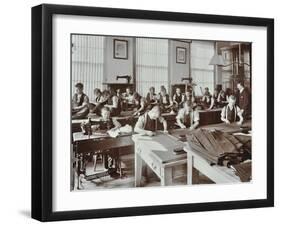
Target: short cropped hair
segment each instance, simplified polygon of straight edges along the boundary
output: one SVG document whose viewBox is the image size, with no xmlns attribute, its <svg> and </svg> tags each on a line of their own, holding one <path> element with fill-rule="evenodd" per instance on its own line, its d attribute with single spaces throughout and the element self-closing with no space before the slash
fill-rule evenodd
<svg viewBox="0 0 281 226">
<path fill-rule="evenodd" d="M 95 94 L 101 94 L 102 93 L 100 89 L 99 88 L 95 88 L 94 91 Z"/>
<path fill-rule="evenodd" d="M 77 83 L 75 86 L 76 88 L 83 89 L 83 84 L 81 83 Z"/>
</svg>

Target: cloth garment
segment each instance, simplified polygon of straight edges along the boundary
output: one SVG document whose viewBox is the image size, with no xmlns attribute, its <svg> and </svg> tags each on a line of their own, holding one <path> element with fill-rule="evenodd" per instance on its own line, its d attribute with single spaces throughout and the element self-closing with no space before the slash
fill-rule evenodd
<svg viewBox="0 0 281 226">
<path fill-rule="evenodd" d="M 110 108 L 111 114 L 111 116 L 116 116 L 120 115 L 122 109 L 121 105 L 121 101 L 120 100 L 117 96 L 113 95 L 115 96 L 110 96 L 112 97 L 108 98 L 107 102 L 107 105 L 113 106 L 112 105 L 117 102 L 117 107 L 112 107 Z"/>
<path fill-rule="evenodd" d="M 193 132 L 191 136 L 188 136 L 188 141 L 193 150 L 198 151 L 202 155 L 212 164 L 225 165 L 235 163 L 239 163 L 243 158 L 243 143 L 241 142 L 233 135 L 216 130 L 198 129 Z"/>
<path fill-rule="evenodd" d="M 177 101 L 177 104 L 179 104 L 183 102 L 184 100 L 184 96 L 181 94 L 178 95 L 176 92 L 173 97 L 173 99 L 176 103 Z"/>
<path fill-rule="evenodd" d="M 237 114 L 241 112 L 241 109 L 237 106 L 236 105 L 231 109 L 229 105 L 225 105 L 227 106 L 224 106 L 221 112 L 221 117 L 229 120 L 230 123 L 236 122 L 239 117 L 237 117 Z"/>
<path fill-rule="evenodd" d="M 143 130 L 147 130 L 154 131 L 156 130 L 156 119 L 155 121 L 154 119 L 155 123 L 150 121 L 154 121 L 149 117 L 148 112 L 145 113 L 139 117 L 137 122 L 135 126 L 135 130 L 139 129 Z M 157 120 L 161 123 L 163 123 L 165 120 L 161 115 Z"/>
<path fill-rule="evenodd" d="M 247 161 L 236 165 L 233 165 L 233 168 L 235 168 L 235 174 L 241 178 L 239 179 L 243 182 L 249 182 L 251 180 L 252 174 L 252 163 L 251 161 Z"/>
<path fill-rule="evenodd" d="M 249 91 L 245 88 L 239 93 L 239 99 L 238 104 L 240 108 L 244 110 L 243 116 L 248 117 L 250 113 L 251 109 L 251 102 L 250 98 L 251 99 Z"/>
<path fill-rule="evenodd" d="M 89 103 L 89 99 L 87 95 L 83 93 L 80 95 L 79 96 L 76 92 L 73 96 L 72 101 L 72 105 L 73 107 L 77 107 L 88 104 Z"/>
</svg>

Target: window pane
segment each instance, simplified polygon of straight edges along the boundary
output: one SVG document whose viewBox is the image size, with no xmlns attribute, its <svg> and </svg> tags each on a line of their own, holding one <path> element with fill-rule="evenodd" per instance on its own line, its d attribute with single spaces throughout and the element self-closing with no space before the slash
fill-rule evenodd
<svg viewBox="0 0 281 226">
<path fill-rule="evenodd" d="M 214 67 L 213 65 L 209 65 L 209 63 L 211 59 L 214 54 L 215 49 L 214 46 L 214 42 L 204 41 L 192 41 L 191 46 L 191 75 L 193 79 L 194 83 L 198 84 L 195 88 L 195 95 L 202 95 L 200 88 L 201 86 L 203 89 L 207 86 L 212 94 L 214 87 Z"/>
<path fill-rule="evenodd" d="M 84 83 L 84 91 L 89 97 L 90 101 L 93 101 L 94 97 L 93 90 L 95 88 L 102 88 L 104 60 L 104 37 L 100 36 L 78 35 L 72 35 L 72 93 L 74 93 L 74 85 L 79 82 Z"/>
<path fill-rule="evenodd" d="M 158 39 L 137 38 L 136 41 L 136 83 L 137 87 L 136 88 L 139 93 L 144 96 L 148 93 L 149 87 L 154 86 L 157 93 L 160 91 L 160 86 L 163 85 L 168 89 L 168 40 Z"/>
</svg>

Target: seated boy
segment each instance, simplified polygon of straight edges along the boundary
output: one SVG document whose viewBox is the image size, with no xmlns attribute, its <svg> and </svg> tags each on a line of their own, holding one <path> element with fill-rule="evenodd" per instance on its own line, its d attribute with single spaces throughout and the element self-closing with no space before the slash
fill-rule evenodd
<svg viewBox="0 0 281 226">
<path fill-rule="evenodd" d="M 183 105 L 183 108 L 179 110 L 178 115 L 177 113 L 176 119 L 177 125 L 181 128 L 186 128 L 187 125 L 190 125 L 190 130 L 192 130 L 199 126 L 199 113 L 197 109 L 196 110 L 196 105 L 194 104 L 190 101 L 186 101 Z"/>
<path fill-rule="evenodd" d="M 87 95 L 83 92 L 83 84 L 81 83 L 77 83 L 75 86 L 75 94 L 73 95 L 72 102 L 72 119 L 78 119 L 85 118 L 88 113 L 88 107 L 89 99 Z"/>
<path fill-rule="evenodd" d="M 127 87 L 126 90 L 126 92 L 122 93 L 121 97 L 122 103 L 122 108 L 127 111 L 127 110 L 131 110 L 133 107 L 133 93 L 130 87 Z"/>
<path fill-rule="evenodd" d="M 242 113 L 243 113 L 240 108 L 236 105 L 236 98 L 234 95 L 230 95 L 228 99 L 228 104 L 222 108 L 221 115 L 221 120 L 224 122 L 228 124 L 232 123 L 237 122 L 238 125 L 240 125 L 242 124 L 244 119 L 243 118 Z M 238 119 L 239 117 L 239 121 L 237 121 Z"/>
<path fill-rule="evenodd" d="M 97 109 L 95 104 L 91 103 L 89 103 L 88 106 L 89 112 L 87 116 L 87 118 L 96 118 L 97 116 Z"/>
<path fill-rule="evenodd" d="M 161 113 L 159 105 L 155 105 L 153 108 L 139 117 L 134 130 L 135 132 L 140 134 L 150 136 L 154 136 L 156 133 L 157 121 L 163 124 L 164 130 L 164 132 L 167 132 L 167 123 L 165 119 L 161 116 Z"/>
<path fill-rule="evenodd" d="M 121 124 L 114 118 L 110 117 L 110 109 L 107 107 L 103 107 L 101 110 L 101 117 L 100 121 L 94 123 L 94 125 L 92 125 L 92 128 L 93 132 L 99 130 L 97 131 L 102 131 L 106 132 L 110 130 L 115 130 L 120 128 L 121 126 Z M 112 150 L 113 151 L 109 151 L 104 154 L 103 153 L 104 159 L 104 165 L 106 169 L 107 169 L 113 165 L 113 161 L 115 160 L 115 165 L 117 165 L 116 161 L 117 157 L 116 153 Z M 93 158 L 94 168 L 96 165 L 96 155 L 94 155 Z"/>
<path fill-rule="evenodd" d="M 210 109 L 212 106 L 212 97 L 210 91 L 209 93 L 209 88 L 207 87 L 206 86 L 205 91 L 203 94 L 203 98 L 202 96 L 201 102 L 203 106 L 204 109 Z"/>
<path fill-rule="evenodd" d="M 120 115 L 122 109 L 121 108 L 121 102 L 119 98 L 117 96 L 115 92 L 111 91 L 112 92 L 105 90 L 103 93 L 103 95 L 105 102 L 104 106 L 109 108 L 112 116 L 116 116 Z"/>
<path fill-rule="evenodd" d="M 139 93 L 135 92 L 133 95 L 134 111 L 133 115 L 135 116 L 143 114 L 146 110 L 147 105 L 146 100 L 146 99 L 142 97 Z"/>
<path fill-rule="evenodd" d="M 174 103 L 176 108 L 179 109 L 182 105 L 184 101 L 184 95 L 182 95 L 180 88 L 176 88 L 176 92 L 173 97 L 173 103 Z"/>
<path fill-rule="evenodd" d="M 155 87 L 150 87 L 149 90 L 148 94 L 147 92 L 146 100 L 148 104 L 148 105 L 155 106 L 153 105 L 157 104 L 157 94 L 155 92 Z"/>
<path fill-rule="evenodd" d="M 174 113 L 173 104 L 172 98 L 170 96 L 167 92 L 166 88 L 163 86 L 160 87 L 159 99 L 159 103 L 161 108 L 163 112 L 167 112 Z"/>
</svg>

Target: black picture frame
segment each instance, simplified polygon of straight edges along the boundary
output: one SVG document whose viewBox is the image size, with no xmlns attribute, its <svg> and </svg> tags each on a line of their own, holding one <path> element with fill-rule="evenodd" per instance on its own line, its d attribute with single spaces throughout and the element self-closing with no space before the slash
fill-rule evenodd
<svg viewBox="0 0 281 226">
<path fill-rule="evenodd" d="M 184 47 L 176 47 L 176 63 L 182 64 L 186 64 L 187 49 Z M 182 51 L 183 53 L 180 52 Z"/>
<path fill-rule="evenodd" d="M 113 50 L 113 58 L 116 59 L 120 59 L 127 60 L 128 58 L 128 40 L 114 39 L 113 42 L 114 47 Z"/>
<path fill-rule="evenodd" d="M 50 221 L 95 218 L 116 217 L 140 215 L 160 214 L 203 211 L 236 209 L 266 207 L 274 206 L 274 19 L 260 18 L 197 14 L 138 10 L 75 6 L 57 5 L 43 4 L 32 8 L 32 218 L 42 221 Z M 176 204 L 152 206 L 87 210 L 82 210 L 64 211 L 56 212 L 52 210 L 53 195 L 52 190 L 53 183 L 52 178 L 52 128 L 53 95 L 52 62 L 52 19 L 55 14 L 118 18 L 139 19 L 169 21 L 188 22 L 217 24 L 230 25 L 242 25 L 264 27 L 267 29 L 267 127 L 266 135 L 267 137 L 267 197 L 263 199 L 240 201 L 231 201 L 202 203 L 186 204 Z"/>
</svg>

